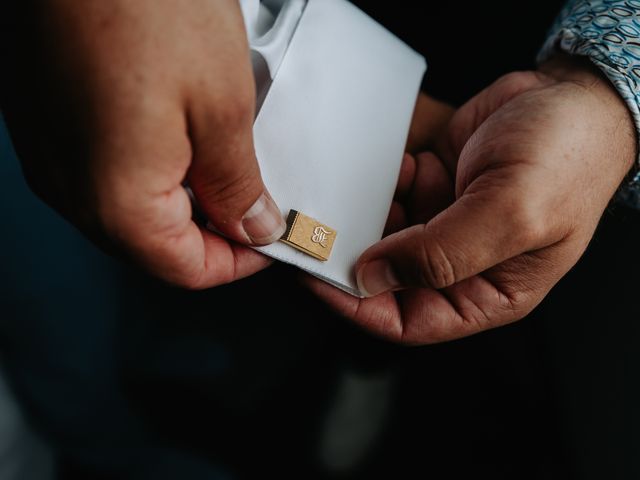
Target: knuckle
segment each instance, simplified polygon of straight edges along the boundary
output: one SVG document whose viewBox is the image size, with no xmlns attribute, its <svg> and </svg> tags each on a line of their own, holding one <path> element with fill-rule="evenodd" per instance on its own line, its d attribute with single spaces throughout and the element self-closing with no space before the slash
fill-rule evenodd
<svg viewBox="0 0 640 480">
<path fill-rule="evenodd" d="M 131 194 L 128 190 L 127 184 L 124 180 L 111 179 L 101 182 L 94 190 L 94 207 L 96 216 L 95 220 L 102 231 L 108 236 L 114 240 L 125 241 L 131 234 L 131 232 L 139 222 L 144 220 L 130 213 L 134 200 L 130 199 Z"/>
<path fill-rule="evenodd" d="M 499 302 L 496 307 L 496 314 L 499 315 L 500 320 L 499 325 L 515 322 L 522 319 L 532 311 L 542 298 L 536 301 L 535 298 L 536 295 L 525 287 L 524 289 L 508 293 L 508 298 L 499 300 Z M 507 295 L 501 292 L 501 296 L 506 297 Z"/>
<path fill-rule="evenodd" d="M 463 106 L 451 119 L 446 135 L 446 141 L 451 150 L 457 153 L 461 152 L 467 139 L 468 122 L 467 111 L 469 107 Z"/>
<path fill-rule="evenodd" d="M 539 77 L 533 71 L 515 71 L 507 74 L 500 78 L 497 82 L 501 87 L 516 90 L 529 87 L 536 84 L 540 81 Z"/>
<path fill-rule="evenodd" d="M 498 305 L 506 312 L 509 314 L 509 319 L 517 320 L 525 316 L 529 309 L 528 307 L 531 302 L 532 294 L 527 284 L 513 289 L 507 293 L 499 293 Z"/>
<path fill-rule="evenodd" d="M 418 279 L 421 286 L 426 287 L 431 287 L 437 289 L 441 289 L 447 287 L 456 283 L 456 274 L 453 263 L 448 253 L 432 235 L 428 235 L 423 231 L 420 254 L 419 271 Z"/>
<path fill-rule="evenodd" d="M 199 291 L 203 290 L 207 287 L 202 280 L 202 275 L 184 275 L 179 278 L 175 279 L 168 279 L 169 282 L 178 287 L 191 291 Z"/>
<path fill-rule="evenodd" d="M 512 241 L 526 248 L 534 247 L 544 240 L 547 228 L 545 218 L 532 202 L 519 202 L 511 206 L 506 216 L 509 220 L 511 226 L 506 230 L 507 234 Z"/>
<path fill-rule="evenodd" d="M 478 332 L 486 330 L 493 326 L 493 321 L 489 314 L 480 309 L 477 305 L 473 304 L 460 308 L 459 314 L 462 320 L 462 324 L 461 333 L 474 332 Z"/>
<path fill-rule="evenodd" d="M 213 99 L 213 106 L 211 113 L 216 124 L 226 129 L 241 128 L 252 122 L 255 110 L 255 94 L 252 89 L 242 86 L 233 88 L 227 95 L 222 95 L 217 98 Z"/>
</svg>

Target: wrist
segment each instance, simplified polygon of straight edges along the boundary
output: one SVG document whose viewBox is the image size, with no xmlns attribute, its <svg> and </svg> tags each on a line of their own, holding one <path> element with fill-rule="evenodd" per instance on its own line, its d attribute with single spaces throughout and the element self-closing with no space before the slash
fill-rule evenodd
<svg viewBox="0 0 640 480">
<path fill-rule="evenodd" d="M 629 108 L 620 94 L 601 69 L 586 57 L 559 53 L 540 65 L 539 71 L 557 82 L 575 86 L 587 96 L 587 100 L 593 103 L 592 111 L 610 126 L 606 130 L 615 132 L 615 138 L 610 138 L 611 147 L 613 152 L 622 154 L 625 171 L 629 171 L 635 163 L 638 157 L 638 145 L 636 128 Z"/>
<path fill-rule="evenodd" d="M 608 82 L 602 71 L 587 58 L 580 56 L 558 53 L 547 60 L 539 66 L 539 70 L 557 81 L 569 81 L 579 83 L 585 86 L 598 86 L 602 82 Z"/>
</svg>

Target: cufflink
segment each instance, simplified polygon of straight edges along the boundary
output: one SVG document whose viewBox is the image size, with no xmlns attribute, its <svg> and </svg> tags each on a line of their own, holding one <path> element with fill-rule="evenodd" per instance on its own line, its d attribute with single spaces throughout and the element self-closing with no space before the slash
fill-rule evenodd
<svg viewBox="0 0 640 480">
<path fill-rule="evenodd" d="M 336 231 L 312 218 L 298 211 L 291 209 L 287 219 L 287 229 L 280 240 L 296 249 L 321 261 L 326 261 L 329 259 L 334 242 L 337 235 Z"/>
</svg>

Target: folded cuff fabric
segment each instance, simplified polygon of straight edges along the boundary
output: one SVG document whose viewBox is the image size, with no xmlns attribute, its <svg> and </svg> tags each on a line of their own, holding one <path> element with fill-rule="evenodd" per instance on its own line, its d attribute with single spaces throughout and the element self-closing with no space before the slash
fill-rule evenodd
<svg viewBox="0 0 640 480">
<path fill-rule="evenodd" d="M 569 0 L 554 23 L 545 43 L 538 56 L 539 64 L 560 51 L 570 54 L 586 56 L 605 73 L 627 104 L 633 117 L 640 140 L 640 0 Z M 634 169 L 619 191 L 618 198 L 628 205 L 640 210 L 640 158 Z"/>
</svg>

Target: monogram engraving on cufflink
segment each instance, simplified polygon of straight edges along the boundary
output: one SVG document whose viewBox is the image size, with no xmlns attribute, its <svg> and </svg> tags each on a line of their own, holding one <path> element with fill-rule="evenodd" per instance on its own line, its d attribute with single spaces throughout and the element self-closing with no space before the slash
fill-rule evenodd
<svg viewBox="0 0 640 480">
<path fill-rule="evenodd" d="M 320 245 L 324 248 L 326 248 L 326 244 L 327 236 L 331 235 L 331 232 L 326 230 L 321 226 L 317 226 L 314 230 L 311 238 L 312 242 L 316 243 Z"/>
<path fill-rule="evenodd" d="M 287 219 L 287 229 L 281 240 L 283 242 L 319 260 L 324 261 L 328 260 L 337 234 L 336 231 L 312 218 L 305 215 L 295 210 L 291 210 Z"/>
</svg>

